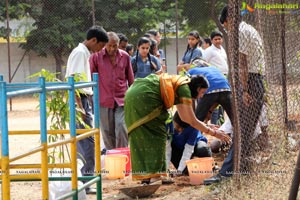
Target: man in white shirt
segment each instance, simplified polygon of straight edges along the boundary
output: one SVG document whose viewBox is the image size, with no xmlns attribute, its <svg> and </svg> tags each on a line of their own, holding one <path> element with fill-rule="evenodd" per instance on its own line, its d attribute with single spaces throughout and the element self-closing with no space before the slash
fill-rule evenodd
<svg viewBox="0 0 300 200">
<path fill-rule="evenodd" d="M 105 45 L 108 41 L 108 37 L 106 32 L 102 27 L 93 26 L 87 31 L 86 35 L 86 39 L 75 48 L 72 51 L 68 58 L 67 65 L 66 73 L 66 77 L 70 76 L 74 76 L 76 74 L 80 74 L 83 79 L 80 81 L 91 82 L 91 74 L 89 60 L 91 52 L 97 52 L 101 50 Z M 83 161 L 84 165 L 81 169 L 82 176 L 93 176 L 94 172 L 95 162 L 94 139 L 92 136 L 77 142 L 77 147 L 78 155 L 77 157 Z M 90 100 L 92 98 L 88 98 L 93 94 L 92 88 L 91 87 L 87 88 L 80 89 L 80 95 L 76 97 L 77 108 L 81 110 L 82 114 L 82 118 L 86 125 L 92 128 L 93 126 L 92 108 Z M 86 188 L 86 194 L 91 194 L 89 193 L 95 194 L 96 190 L 93 188 Z M 86 127 L 82 124 L 76 124 L 76 128 L 80 129 L 84 129 Z"/>
<path fill-rule="evenodd" d="M 226 76 L 228 75 L 227 55 L 223 47 L 222 48 L 223 40 L 223 36 L 221 32 L 219 31 L 213 31 L 210 36 L 212 45 L 206 49 L 203 53 L 203 58 L 213 66 L 219 68 L 222 73 Z M 211 123 L 214 124 L 218 124 L 220 125 L 221 124 L 217 122 L 221 119 L 224 114 L 223 108 L 219 107 L 213 111 L 211 118 Z"/>
<path fill-rule="evenodd" d="M 238 109 L 240 116 L 239 123 L 240 121 L 241 141 L 241 157 L 240 172 L 251 172 L 252 168 L 252 163 L 250 158 L 255 154 L 255 141 L 251 141 L 261 127 L 265 129 L 268 124 L 266 120 L 259 122 L 262 111 L 264 116 L 266 115 L 264 105 L 264 100 L 265 88 L 264 84 L 265 64 L 263 40 L 260 36 L 258 31 L 252 26 L 243 21 L 239 25 L 239 69 L 240 89 L 242 94 L 238 98 Z M 204 184 L 208 185 L 222 180 L 222 176 L 232 176 L 233 168 L 233 149 L 232 149 L 224 161 L 222 168 L 217 175 L 205 180 L 204 179 Z M 228 28 L 228 18 L 233 16 L 228 16 L 228 8 L 227 6 L 222 9 L 220 21 L 224 28 Z M 261 135 L 267 136 L 266 130 L 262 130 Z M 259 123 L 260 127 L 257 127 Z M 230 147 L 233 148 L 233 145 Z"/>
<path fill-rule="evenodd" d="M 223 74 L 226 75 L 228 74 L 228 69 L 227 56 L 226 52 L 222 46 L 223 40 L 223 36 L 221 32 L 219 31 L 213 31 L 210 36 L 211 38 L 212 45 L 209 47 L 204 51 L 203 52 L 203 58 L 212 65 L 220 69 Z"/>
</svg>

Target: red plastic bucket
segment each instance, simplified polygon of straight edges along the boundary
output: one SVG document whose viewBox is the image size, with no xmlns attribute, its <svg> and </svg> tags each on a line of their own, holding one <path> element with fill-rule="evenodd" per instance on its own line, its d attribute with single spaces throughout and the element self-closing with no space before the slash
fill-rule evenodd
<svg viewBox="0 0 300 200">
<path fill-rule="evenodd" d="M 116 155 L 114 154 L 121 155 L 126 155 L 128 159 L 128 162 L 126 163 L 125 170 L 125 175 L 128 176 L 130 174 L 131 170 L 131 164 L 130 151 L 131 150 L 127 147 L 123 148 L 119 148 L 108 150 L 106 151 L 106 155 Z"/>
</svg>

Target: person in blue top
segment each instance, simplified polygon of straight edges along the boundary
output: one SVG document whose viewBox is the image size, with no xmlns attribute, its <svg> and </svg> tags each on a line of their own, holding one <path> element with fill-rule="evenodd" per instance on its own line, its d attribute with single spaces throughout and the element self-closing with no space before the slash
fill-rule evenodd
<svg viewBox="0 0 300 200">
<path fill-rule="evenodd" d="M 201 39 L 199 34 L 198 31 L 191 31 L 188 35 L 188 43 L 187 48 L 182 59 L 178 65 L 177 68 L 178 71 L 180 71 L 183 69 L 188 70 L 190 66 L 192 61 L 197 57 L 202 57 L 202 53 L 200 49 L 198 47 L 199 42 L 200 44 L 200 39 Z"/>
<path fill-rule="evenodd" d="M 173 117 L 174 129 L 174 133 L 171 140 L 171 147 L 167 148 L 167 163 L 168 165 L 170 160 L 174 166 L 177 170 L 177 174 L 188 174 L 188 171 L 186 167 L 186 161 L 194 157 L 211 157 L 212 154 L 210 148 L 207 143 L 207 138 L 201 134 L 201 132 L 188 124 L 182 121 L 179 115 L 176 111 Z"/>
<path fill-rule="evenodd" d="M 161 73 L 161 65 L 159 60 L 155 56 L 151 55 L 149 51 L 150 51 L 151 41 L 150 39 L 145 37 L 141 37 L 138 42 L 136 54 L 131 60 L 132 65 L 135 79 L 136 78 L 143 78 L 147 76 L 152 73 L 156 73 L 157 74 Z"/>
<path fill-rule="evenodd" d="M 210 119 L 212 111 L 219 105 L 223 107 L 227 114 L 230 120 L 233 122 L 233 115 L 231 103 L 232 97 L 231 88 L 229 84 L 228 80 L 223 74 L 217 67 L 212 66 L 204 60 L 200 58 L 197 58 L 192 62 L 195 67 L 188 70 L 188 74 L 193 75 L 202 75 L 208 79 L 210 85 L 205 94 L 198 102 L 195 113 L 198 119 L 205 122 Z"/>
</svg>

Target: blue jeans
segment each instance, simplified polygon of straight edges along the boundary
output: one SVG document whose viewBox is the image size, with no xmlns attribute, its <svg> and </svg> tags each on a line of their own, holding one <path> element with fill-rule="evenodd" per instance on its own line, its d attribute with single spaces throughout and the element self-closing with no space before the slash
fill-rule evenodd
<svg viewBox="0 0 300 200">
<path fill-rule="evenodd" d="M 228 152 L 228 154 L 224 161 L 222 166 L 220 170 L 219 169 L 219 174 L 222 174 L 220 175 L 224 176 L 228 177 L 233 175 L 232 172 L 233 172 L 234 156 L 234 144 L 233 141 Z"/>
<path fill-rule="evenodd" d="M 85 176 L 93 176 L 94 172 L 95 164 L 95 150 L 94 146 L 95 140 L 94 142 L 94 137 L 89 137 L 84 139 L 77 142 L 77 158 L 81 159 L 83 161 L 84 165 L 81 170 L 82 175 Z M 86 113 L 86 117 L 83 121 L 92 128 L 93 127 L 92 123 L 93 121 L 92 112 L 92 108 L 91 103 L 88 96 L 81 94 L 81 100 L 83 108 L 84 109 Z M 76 128 L 79 129 L 84 129 L 85 127 L 81 124 L 76 124 Z"/>
<path fill-rule="evenodd" d="M 219 106 L 215 109 L 214 110 L 211 115 L 211 119 L 210 120 L 211 124 L 219 125 L 223 125 L 222 124 L 219 120 L 222 120 L 220 119 L 224 118 L 224 111 L 222 107 L 220 106 Z"/>
<path fill-rule="evenodd" d="M 241 136 L 241 161 L 240 168 L 241 172 L 249 172 L 251 169 L 251 164 L 245 158 L 251 156 L 253 152 L 253 146 L 256 145 L 252 142 L 249 142 L 249 138 L 253 136 L 261 111 L 264 101 L 264 95 L 265 91 L 263 83 L 263 75 L 252 73 L 248 73 L 248 86 L 247 91 L 250 95 L 255 101 L 249 106 L 245 105 L 242 100 L 242 95 L 239 96 L 240 98 L 238 102 L 239 104 L 239 112 L 241 116 L 239 120 L 240 120 Z M 222 166 L 219 172 L 222 176 L 232 176 L 234 161 L 234 135 L 231 146 L 227 156 L 224 161 Z"/>
</svg>

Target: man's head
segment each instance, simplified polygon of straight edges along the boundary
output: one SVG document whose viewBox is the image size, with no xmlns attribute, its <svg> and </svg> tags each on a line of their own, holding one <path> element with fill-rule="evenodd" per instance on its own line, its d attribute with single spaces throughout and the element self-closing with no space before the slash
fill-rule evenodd
<svg viewBox="0 0 300 200">
<path fill-rule="evenodd" d="M 219 153 L 221 149 L 222 145 L 222 142 L 218 139 L 214 139 L 210 141 L 210 146 L 212 153 Z"/>
<path fill-rule="evenodd" d="M 106 32 L 102 27 L 98 26 L 94 26 L 89 29 L 88 30 L 86 34 L 86 39 L 84 42 L 84 43 L 90 51 L 95 52 L 97 52 L 101 50 L 105 45 L 108 41 L 108 36 Z"/>
<path fill-rule="evenodd" d="M 126 49 L 126 47 L 128 43 L 128 39 L 124 34 L 120 33 L 117 34 L 120 40 L 119 41 L 119 49 L 121 49 L 125 51 Z"/>
<path fill-rule="evenodd" d="M 213 31 L 210 36 L 211 38 L 211 40 L 212 44 L 218 48 L 220 48 L 223 42 L 223 34 L 219 31 Z"/>
<path fill-rule="evenodd" d="M 118 50 L 119 43 L 119 39 L 118 35 L 114 32 L 109 32 L 107 33 L 109 40 L 107 44 L 106 42 L 105 48 L 107 53 L 111 56 L 116 55 L 116 54 Z"/>
<path fill-rule="evenodd" d="M 227 24 L 228 10 L 228 6 L 227 5 L 222 9 L 220 18 L 219 19 L 220 23 L 226 28 L 228 23 Z"/>
</svg>

